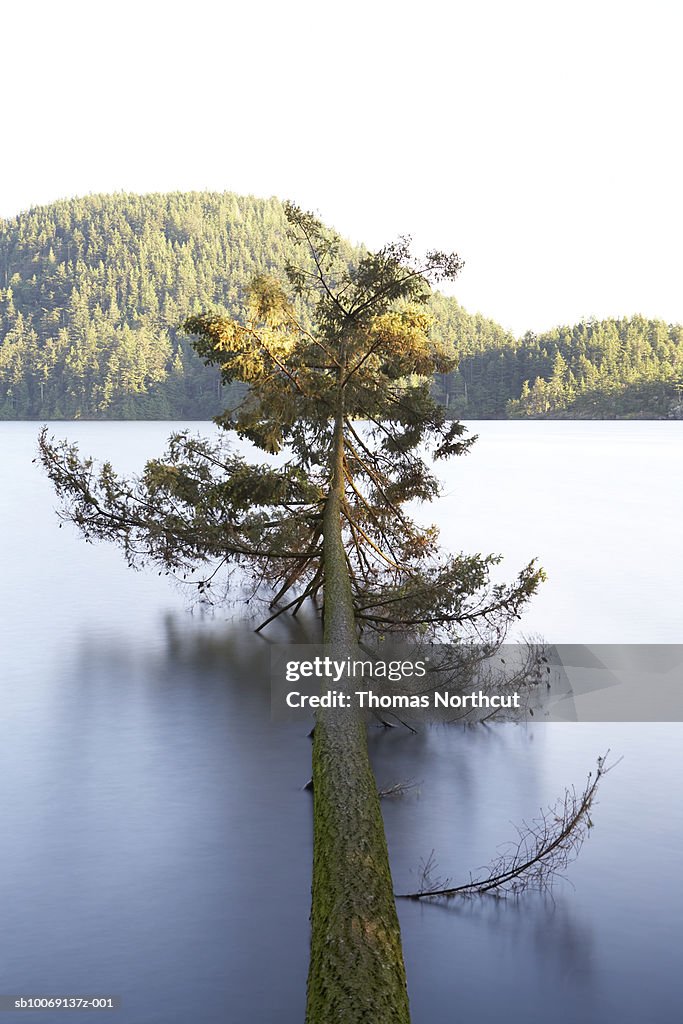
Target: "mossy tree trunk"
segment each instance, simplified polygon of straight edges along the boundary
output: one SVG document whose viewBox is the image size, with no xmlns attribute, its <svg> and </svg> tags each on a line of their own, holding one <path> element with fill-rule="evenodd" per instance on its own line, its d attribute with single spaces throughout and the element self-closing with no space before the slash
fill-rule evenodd
<svg viewBox="0 0 683 1024">
<path fill-rule="evenodd" d="M 318 712 L 313 745 L 314 845 L 311 924 L 312 928 L 306 1024 L 371 1024 L 406 1024 L 410 1020 L 399 924 L 395 904 L 386 841 L 375 779 L 369 762 L 365 721 L 359 713 L 341 709 L 325 709 Z M 349 575 L 342 534 L 342 511 L 344 496 L 344 462 L 343 417 L 337 415 L 331 485 L 324 512 L 324 641 L 333 646 L 335 655 L 345 657 L 355 652 L 357 639 Z"/>
</svg>

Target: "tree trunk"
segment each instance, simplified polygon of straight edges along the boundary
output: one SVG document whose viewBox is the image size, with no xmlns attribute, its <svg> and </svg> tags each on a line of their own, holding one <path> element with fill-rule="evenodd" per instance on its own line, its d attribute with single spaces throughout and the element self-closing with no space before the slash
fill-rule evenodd
<svg viewBox="0 0 683 1024">
<path fill-rule="evenodd" d="M 409 1011 L 400 932 L 377 789 L 368 756 L 366 726 L 360 714 L 346 709 L 325 709 L 318 712 L 313 745 L 314 850 L 311 923 L 312 929 L 306 1024 L 409 1024 Z M 343 543 L 341 521 L 343 494 L 343 419 L 338 417 L 335 431 L 333 477 L 324 513 L 324 639 L 337 657 L 355 656 L 357 642 L 350 581 Z"/>
</svg>

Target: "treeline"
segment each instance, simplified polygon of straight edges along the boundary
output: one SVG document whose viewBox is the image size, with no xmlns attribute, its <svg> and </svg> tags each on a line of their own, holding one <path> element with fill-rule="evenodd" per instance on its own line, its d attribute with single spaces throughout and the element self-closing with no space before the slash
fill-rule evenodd
<svg viewBox="0 0 683 1024">
<path fill-rule="evenodd" d="M 248 283 L 257 271 L 282 271 L 288 258 L 293 256 L 281 202 L 225 193 L 175 193 L 140 196 L 129 194 L 103 195 L 57 202 L 0 223 L 0 419 L 141 418 L 209 418 L 231 401 L 215 371 L 202 365 L 179 326 L 188 315 L 212 308 L 239 317 Z M 434 390 L 453 415 L 472 418 L 537 417 L 665 417 L 675 410 L 683 374 L 682 328 L 640 318 L 591 322 L 517 340 L 492 320 L 468 314 L 454 299 L 434 295 L 435 331 L 450 344 L 460 361 L 458 372 L 435 379 Z"/>
<path fill-rule="evenodd" d="M 587 321 L 571 327 L 560 327 L 539 335 L 529 333 L 511 346 L 484 350 L 460 362 L 461 393 L 466 389 L 469 402 L 476 406 L 482 417 L 594 419 L 614 419 L 683 417 L 681 394 L 683 387 L 683 327 L 636 316 L 630 318 Z"/>
</svg>

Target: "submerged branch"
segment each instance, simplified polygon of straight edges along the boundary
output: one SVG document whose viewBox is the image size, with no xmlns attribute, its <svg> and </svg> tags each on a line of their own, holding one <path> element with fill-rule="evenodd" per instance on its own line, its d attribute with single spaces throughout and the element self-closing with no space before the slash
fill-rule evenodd
<svg viewBox="0 0 683 1024">
<path fill-rule="evenodd" d="M 401 894 L 396 898 L 413 899 L 450 899 L 458 896 L 469 897 L 493 892 L 500 895 L 515 894 L 528 890 L 545 891 L 551 889 L 554 882 L 577 856 L 593 824 L 590 813 L 599 781 L 620 762 L 606 766 L 608 752 L 597 760 L 597 770 L 589 774 L 583 791 L 579 796 L 574 789 L 565 791 L 564 797 L 559 799 L 555 805 L 541 812 L 540 817 L 517 828 L 518 836 L 490 865 L 485 876 L 472 879 L 467 883 L 452 887 L 449 880 L 435 879 L 433 874 L 435 865 L 433 852 L 423 866 L 421 887 L 417 892 Z"/>
</svg>

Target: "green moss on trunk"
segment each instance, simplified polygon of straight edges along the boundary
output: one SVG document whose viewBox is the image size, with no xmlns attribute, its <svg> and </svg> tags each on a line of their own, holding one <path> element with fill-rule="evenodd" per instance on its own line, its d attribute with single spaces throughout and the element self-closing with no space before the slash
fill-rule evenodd
<svg viewBox="0 0 683 1024">
<path fill-rule="evenodd" d="M 311 919 L 312 931 L 306 1024 L 361 1024 L 409 1024 L 409 1011 L 401 939 L 377 787 L 368 757 L 366 726 L 360 715 L 347 710 L 325 709 L 318 714 L 313 747 L 314 819 L 314 854 Z M 356 648 L 356 631 L 349 578 L 341 530 L 343 482 L 343 438 L 340 419 L 337 424 L 334 475 L 324 514 L 325 574 L 324 611 L 325 641 L 344 657 Z"/>
</svg>

